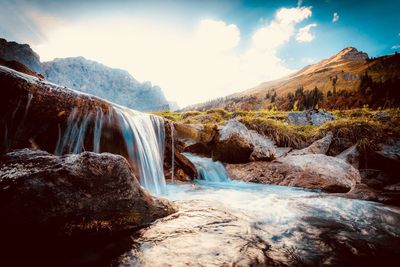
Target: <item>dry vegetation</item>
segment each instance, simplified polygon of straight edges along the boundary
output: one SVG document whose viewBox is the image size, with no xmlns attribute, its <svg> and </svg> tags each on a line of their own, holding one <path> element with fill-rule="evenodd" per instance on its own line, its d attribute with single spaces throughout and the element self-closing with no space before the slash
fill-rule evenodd
<svg viewBox="0 0 400 267">
<path fill-rule="evenodd" d="M 296 148 L 301 148 L 320 138 L 331 130 L 336 138 L 344 138 L 353 143 L 357 143 L 361 149 L 374 148 L 379 144 L 394 138 L 400 138 L 400 109 L 388 109 L 383 111 L 390 115 L 386 121 L 373 116 L 378 112 L 383 112 L 365 108 L 359 109 L 332 111 L 337 119 L 319 126 L 299 126 L 291 125 L 288 121 L 288 112 L 271 110 L 253 111 L 238 111 L 230 112 L 220 109 L 215 109 L 204 112 L 195 111 L 179 113 L 169 112 L 155 113 L 178 123 L 193 124 L 222 125 L 229 119 L 236 118 L 248 127 L 272 139 L 279 146 L 288 146 Z"/>
</svg>

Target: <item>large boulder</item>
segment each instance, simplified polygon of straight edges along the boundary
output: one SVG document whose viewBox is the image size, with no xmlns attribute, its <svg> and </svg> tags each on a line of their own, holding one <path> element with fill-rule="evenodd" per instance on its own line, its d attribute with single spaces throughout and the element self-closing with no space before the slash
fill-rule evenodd
<svg viewBox="0 0 400 267">
<path fill-rule="evenodd" d="M 120 156 L 107 153 L 99 154 L 88 152 L 73 155 L 55 156 L 43 151 L 37 150 L 24 149 L 12 151 L 0 157 L 0 209 L 2 213 L 1 229 L 17 229 L 26 228 L 46 231 L 59 234 L 86 231 L 117 231 L 135 228 L 148 224 L 157 219 L 173 213 L 176 209 L 168 201 L 153 197 L 142 188 L 133 173 L 132 169 L 127 160 Z"/>
<path fill-rule="evenodd" d="M 200 143 L 209 143 L 213 141 L 215 139 L 218 134 L 217 127 L 213 126 L 197 124 L 190 124 L 174 123 L 175 132 L 175 136 L 178 140 L 185 141 L 194 141 Z"/>
<path fill-rule="evenodd" d="M 230 163 L 238 163 L 263 160 L 272 160 L 275 156 L 275 145 L 270 139 L 260 134 L 253 130 L 249 130 L 244 124 L 235 119 L 230 119 L 219 132 L 220 135 L 215 147 L 212 159 Z"/>
<path fill-rule="evenodd" d="M 354 167 L 340 159 L 320 154 L 308 154 L 306 155 L 295 155 L 283 157 L 270 162 L 255 162 L 244 164 L 227 164 L 227 170 L 231 178 L 252 182 L 290 186 L 307 188 L 312 189 L 320 189 L 327 192 L 346 192 L 353 188 L 356 183 L 360 182 L 360 174 Z"/>
<path fill-rule="evenodd" d="M 308 110 L 300 112 L 290 112 L 288 115 L 288 119 L 291 124 L 298 125 L 314 125 L 318 126 L 335 119 L 334 115 L 328 112 L 323 111 L 314 109 L 310 109 L 312 110 Z"/>
<path fill-rule="evenodd" d="M 6 266 L 93 266 L 106 265 L 114 255 L 122 253 L 123 247 L 116 246 L 124 237 L 153 222 L 176 211 L 175 206 L 163 199 L 153 197 L 140 186 L 134 175 L 131 167 L 123 157 L 107 153 L 99 154 L 88 152 L 73 155 L 55 156 L 43 151 L 23 149 L 14 151 L 0 157 L 0 206 L 1 216 L 0 225 L 2 264 Z M 21 250 L 25 255 L 21 258 Z"/>
</svg>

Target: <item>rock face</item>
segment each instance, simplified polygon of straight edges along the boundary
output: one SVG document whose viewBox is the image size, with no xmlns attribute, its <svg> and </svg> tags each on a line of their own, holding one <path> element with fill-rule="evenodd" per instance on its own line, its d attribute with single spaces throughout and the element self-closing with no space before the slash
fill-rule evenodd
<svg viewBox="0 0 400 267">
<path fill-rule="evenodd" d="M 309 146 L 303 149 L 290 152 L 289 155 L 297 155 L 316 154 L 325 154 L 328 152 L 331 142 L 332 142 L 333 134 L 332 132 L 328 132 L 328 134 L 324 137 L 314 142 Z"/>
<path fill-rule="evenodd" d="M 105 153 L 99 154 L 88 152 L 75 155 L 55 156 L 43 151 L 24 149 L 11 152 L 0 158 L 0 203 L 2 214 L 2 229 L 13 229 L 28 228 L 33 230 L 56 234 L 71 234 L 83 232 L 102 231 L 118 231 L 131 229 L 148 224 L 159 218 L 166 216 L 174 212 L 175 208 L 166 200 L 154 198 L 141 187 L 127 161 L 122 156 Z"/>
<path fill-rule="evenodd" d="M 170 104 L 166 99 L 160 87 L 154 86 L 149 82 L 140 83 L 131 76 L 128 72 L 123 70 L 110 68 L 94 61 L 88 60 L 82 57 L 78 57 L 61 59 L 56 59 L 52 61 L 41 63 L 38 55 L 26 44 L 19 44 L 15 42 L 10 42 L 0 38 L 0 64 L 5 65 L 17 70 L 26 73 L 22 68 L 14 63 L 11 65 L 2 64 L 1 61 L 15 61 L 24 65 L 32 71 L 42 75 L 51 82 L 83 92 L 95 95 L 108 100 L 127 107 L 142 111 L 153 111 L 170 110 Z M 31 75 L 35 74 L 27 73 Z"/>
<path fill-rule="evenodd" d="M 98 151 L 119 154 L 129 159 L 130 157 L 121 120 L 124 120 L 110 103 L 94 96 L 79 93 L 75 91 L 46 82 L 34 77 L 23 74 L 4 67 L 0 65 L 0 82 L 2 86 L 2 98 L 0 98 L 0 121 L 4 128 L 0 129 L 0 153 L 4 153 L 13 149 L 32 147 L 54 153 L 61 141 L 60 137 L 72 126 L 85 133 L 80 141 L 84 151 L 96 151 L 94 148 L 95 130 L 98 120 L 102 121 L 102 127 Z M 77 136 L 72 136 L 74 141 L 69 143 L 77 143 Z M 193 173 L 184 173 L 182 175 L 193 177 Z M 136 174 L 139 175 L 137 166 L 133 166 Z M 81 126 L 83 122 L 87 126 L 83 131 Z M 166 156 L 169 151 L 165 150 Z"/>
<path fill-rule="evenodd" d="M 173 215 L 160 220 L 149 228 L 140 231 L 140 236 L 137 241 L 137 246 L 120 257 L 118 265 L 125 266 L 168 266 L 173 265 L 182 266 L 268 266 L 274 262 L 266 254 L 270 246 L 253 232 L 248 230 L 251 226 L 245 215 L 237 212 L 235 214 L 223 207 L 220 203 L 201 200 L 176 202 L 179 206 L 179 212 Z"/>
<path fill-rule="evenodd" d="M 111 104 L 101 99 L 88 95 L 80 94 L 75 91 L 40 80 L 34 77 L 23 74 L 0 66 L 0 83 L 2 86 L 2 96 L 0 100 L 0 120 L 5 127 L 0 132 L 0 137 L 3 141 L 0 145 L 0 152 L 6 152 L 11 149 L 31 147 L 36 147 L 49 152 L 55 151 L 58 138 L 60 131 L 64 131 L 68 126 L 68 121 L 70 116 L 75 110 L 86 116 L 88 125 L 94 125 L 94 114 L 100 111 L 105 114 L 110 112 L 112 108 Z M 109 138 L 116 140 L 123 140 L 121 130 L 117 127 L 117 122 L 114 118 L 110 123 L 110 128 L 104 130 Z M 119 154 L 126 155 L 127 153 L 124 144 L 118 144 L 114 142 L 112 147 L 117 149 L 106 151 L 116 153 L 120 150 Z M 84 140 L 84 144 L 89 145 L 85 146 L 85 150 L 92 150 L 91 147 L 92 140 Z"/>
<path fill-rule="evenodd" d="M 31 49 L 29 45 L 25 44 L 19 44 L 15 42 L 8 42 L 7 40 L 0 38 L 0 59 L 7 61 L 16 61 L 21 63 L 33 71 L 44 75 L 44 71 L 42 65 L 41 65 L 39 56 Z"/>
<path fill-rule="evenodd" d="M 335 118 L 331 113 L 323 111 L 317 110 L 306 110 L 308 111 L 296 112 L 290 112 L 288 115 L 288 119 L 291 124 L 298 125 L 314 125 L 318 126 L 335 119 Z"/>
<path fill-rule="evenodd" d="M 126 71 L 105 66 L 94 61 L 88 60 L 82 57 L 76 57 L 74 58 L 56 59 L 52 61 L 43 63 L 43 67 L 45 72 L 45 76 L 48 80 L 57 84 L 63 85 L 76 90 L 95 95 L 121 105 L 141 111 L 152 111 L 169 110 L 169 104 L 164 95 L 160 87 L 156 86 L 152 86 L 151 82 L 140 83 L 136 80 Z"/>
<path fill-rule="evenodd" d="M 321 154 L 309 154 L 305 155 L 288 156 L 269 162 L 258 162 L 243 164 L 231 164 L 227 165 L 227 170 L 231 178 L 251 182 L 280 185 L 309 188 L 310 189 L 320 189 L 327 192 L 346 192 L 353 188 L 361 179 L 359 172 L 349 164 L 339 159 Z"/>
<path fill-rule="evenodd" d="M 164 175 L 166 179 L 172 179 L 172 146 L 174 143 L 174 151 L 173 149 L 174 154 L 173 159 L 174 157 L 174 180 L 185 181 L 190 181 L 199 176 L 198 175 L 196 168 L 192 162 L 188 159 L 187 159 L 185 155 L 181 154 L 182 150 L 176 137 L 176 131 L 174 127 L 171 127 L 171 125 L 175 125 L 170 121 L 166 121 L 165 126 L 165 140 L 164 163 Z M 171 131 L 174 130 L 174 140 L 172 140 Z"/>
<path fill-rule="evenodd" d="M 359 160 L 360 154 L 357 148 L 357 145 L 354 145 L 344 151 L 338 155 L 336 157 L 345 161 L 350 164 L 355 168 L 358 169 L 359 167 Z"/>
<path fill-rule="evenodd" d="M 337 55 L 340 56 L 344 59 L 352 61 L 359 61 L 363 62 L 367 60 L 369 58 L 367 53 L 360 51 L 353 47 L 348 47 L 344 49 Z"/>
<path fill-rule="evenodd" d="M 217 142 L 214 154 L 213 155 L 213 159 L 230 163 L 237 163 L 261 160 L 272 160 L 275 156 L 275 147 L 273 142 L 269 139 L 259 134 L 253 130 L 248 130 L 246 126 L 235 119 L 230 119 L 220 131 L 220 136 Z"/>
<path fill-rule="evenodd" d="M 386 158 L 389 160 L 391 160 L 399 162 L 400 160 L 400 140 L 398 140 L 392 144 L 387 144 L 383 146 L 381 150 L 377 152 L 377 153 Z"/>
</svg>

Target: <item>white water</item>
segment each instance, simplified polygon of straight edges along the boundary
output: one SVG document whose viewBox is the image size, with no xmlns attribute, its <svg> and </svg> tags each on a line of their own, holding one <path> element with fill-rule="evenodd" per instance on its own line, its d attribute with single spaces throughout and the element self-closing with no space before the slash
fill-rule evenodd
<svg viewBox="0 0 400 267">
<path fill-rule="evenodd" d="M 248 231 L 252 232 L 271 245 L 267 255 L 275 259 L 290 265 L 317 265 L 334 265 L 353 264 L 360 259 L 368 264 L 371 257 L 377 259 L 382 255 L 395 259 L 400 251 L 400 209 L 378 203 L 337 197 L 328 194 L 296 188 L 279 186 L 247 183 L 238 181 L 231 181 L 227 175 L 222 164 L 209 159 L 187 154 L 199 171 L 201 177 L 192 184 L 167 185 L 169 199 L 175 201 L 186 201 L 195 200 L 214 201 L 238 216 L 245 216 L 252 226 Z M 202 244 L 196 244 L 196 249 L 207 250 L 209 241 Z M 212 205 L 213 209 L 220 205 Z"/>
<path fill-rule="evenodd" d="M 67 153 L 80 153 L 86 150 L 84 143 L 88 135 L 92 133 L 93 146 L 92 151 L 98 153 L 103 152 L 101 149 L 101 140 L 103 136 L 103 129 L 104 125 L 112 125 L 111 122 L 116 119 L 121 129 L 125 145 L 129 156 L 129 160 L 132 165 L 137 168 L 141 185 L 153 193 L 158 195 L 166 193 L 166 187 L 163 169 L 164 141 L 164 121 L 160 117 L 142 113 L 120 106 L 115 105 L 109 111 L 103 112 L 100 108 L 94 114 L 83 110 L 74 109 L 70 114 L 67 127 L 63 133 L 60 128 L 55 151 L 56 156 Z M 90 125 L 90 121 L 94 121 L 94 125 Z"/>
<path fill-rule="evenodd" d="M 198 156 L 190 153 L 183 153 L 195 166 L 197 170 L 199 175 L 198 179 L 203 180 L 209 182 L 229 182 L 230 180 L 226 171 L 224 167 L 221 162 L 215 161 L 211 160 L 213 159 Z"/>
<path fill-rule="evenodd" d="M 151 192 L 158 195 L 166 193 L 166 186 L 163 168 L 164 142 L 165 135 L 164 122 L 162 118 L 134 111 L 127 108 L 117 107 L 116 111 L 120 116 L 118 117 L 121 125 L 123 128 L 124 139 L 127 146 L 130 160 L 135 162 L 139 168 L 140 183 Z"/>
<path fill-rule="evenodd" d="M 208 202 L 215 201 L 211 208 L 221 205 L 241 217 L 245 216 L 251 226 L 248 230 L 272 246 L 267 254 L 276 260 L 283 262 L 289 265 L 352 265 L 360 259 L 365 263 L 369 261 L 369 257 L 378 259 L 380 255 L 387 255 L 391 258 L 397 258 L 400 252 L 400 209 L 372 202 L 334 197 L 325 194 L 288 187 L 246 183 L 237 181 L 223 182 L 210 182 L 199 180 L 193 185 L 167 185 L 169 199 L 175 201 L 203 200 Z M 209 247 L 208 241 L 196 244 L 196 249 L 206 251 Z M 215 233 L 217 238 L 220 233 Z M 209 251 L 211 256 L 213 251 Z"/>
</svg>

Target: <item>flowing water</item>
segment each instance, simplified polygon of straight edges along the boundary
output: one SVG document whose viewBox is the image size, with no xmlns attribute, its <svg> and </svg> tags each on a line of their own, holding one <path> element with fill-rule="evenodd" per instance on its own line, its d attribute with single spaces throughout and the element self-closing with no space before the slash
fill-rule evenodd
<svg viewBox="0 0 400 267">
<path fill-rule="evenodd" d="M 212 161 L 211 159 L 194 155 L 190 153 L 183 153 L 195 166 L 198 172 L 199 176 L 198 178 L 207 182 L 226 182 L 230 181 L 230 179 L 224 167 L 220 162 L 216 161 Z"/>
<path fill-rule="evenodd" d="M 176 203 L 180 209 L 179 213 L 157 222 L 148 229 L 142 231 L 136 247 L 119 259 L 121 265 L 147 266 L 177 265 L 204 266 L 239 265 L 239 266 L 280 264 L 292 266 L 317 266 L 324 265 L 357 266 L 374 266 L 378 265 L 395 266 L 400 258 L 400 208 L 372 202 L 335 197 L 328 194 L 296 188 L 231 181 L 227 175 L 222 164 L 203 157 L 186 154 L 197 167 L 200 178 L 193 184 L 171 184 L 167 186 L 168 198 Z"/>
<path fill-rule="evenodd" d="M 113 121 L 117 121 L 117 125 L 121 130 L 124 144 L 125 144 L 129 160 L 133 166 L 137 169 L 141 185 L 154 194 L 160 195 L 166 193 L 166 185 L 163 170 L 164 140 L 165 136 L 163 119 L 159 117 L 135 111 L 121 106 L 114 105 L 106 113 L 99 108 L 95 113 L 91 113 L 81 108 L 72 110 L 68 119 L 67 128 L 63 131 L 59 130 L 59 137 L 56 145 L 55 154 L 59 155 L 67 153 L 80 153 L 86 150 L 84 143 L 88 136 L 91 135 L 89 139 L 93 141 L 92 151 L 97 153 L 102 152 L 101 147 L 101 143 L 104 133 L 103 129 L 105 125 L 111 125 Z M 90 124 L 94 121 L 94 125 Z"/>
</svg>

